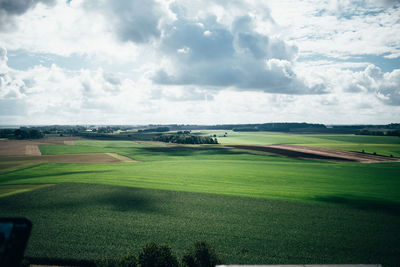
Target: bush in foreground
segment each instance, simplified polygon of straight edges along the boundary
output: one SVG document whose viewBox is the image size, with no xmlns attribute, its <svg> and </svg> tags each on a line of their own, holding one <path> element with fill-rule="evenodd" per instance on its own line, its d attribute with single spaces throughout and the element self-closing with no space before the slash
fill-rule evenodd
<svg viewBox="0 0 400 267">
<path fill-rule="evenodd" d="M 139 254 L 138 261 L 139 266 L 144 267 L 178 267 L 178 261 L 176 257 L 172 252 L 170 247 L 166 245 L 159 245 L 155 243 L 147 244 Z"/>
<path fill-rule="evenodd" d="M 138 261 L 136 256 L 132 254 L 127 254 L 127 255 L 118 259 L 108 259 L 110 258 L 99 260 L 96 264 L 97 267 L 134 267 L 138 266 L 137 261 Z"/>
<path fill-rule="evenodd" d="M 222 261 L 215 249 L 211 244 L 204 242 L 196 242 L 193 248 L 189 249 L 184 255 L 182 259 L 182 265 L 189 267 L 213 267 L 221 263 Z"/>
<path fill-rule="evenodd" d="M 96 262 L 96 267 L 176 267 L 180 266 L 185 267 L 213 267 L 222 262 L 214 247 L 210 244 L 205 242 L 196 242 L 193 247 L 186 251 L 182 258 L 181 264 L 179 264 L 177 258 L 173 253 L 170 247 L 166 245 L 161 245 L 154 243 L 150 243 L 146 245 L 136 258 L 132 253 L 118 259 L 113 259 L 107 258 Z"/>
</svg>

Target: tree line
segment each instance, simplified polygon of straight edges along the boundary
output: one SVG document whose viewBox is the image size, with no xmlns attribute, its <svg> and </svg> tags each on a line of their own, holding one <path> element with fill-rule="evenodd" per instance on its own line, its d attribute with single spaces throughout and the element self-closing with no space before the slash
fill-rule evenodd
<svg viewBox="0 0 400 267">
<path fill-rule="evenodd" d="M 377 131 L 364 129 L 355 134 L 360 135 L 366 135 L 383 136 L 399 136 L 400 138 L 400 130 L 395 130 L 381 131 Z"/>
<path fill-rule="evenodd" d="M 16 129 L 0 129 L 0 138 L 19 139 L 36 139 L 43 138 L 44 134 L 41 130 L 30 128 L 20 127 L 22 128 Z"/>
<path fill-rule="evenodd" d="M 156 127 L 158 128 L 143 129 L 139 129 L 138 131 L 139 133 L 146 132 L 166 132 L 170 131 L 170 128 L 168 127 Z"/>
<path fill-rule="evenodd" d="M 218 144 L 217 138 L 214 138 L 206 136 L 201 136 L 189 134 L 166 134 L 153 138 L 154 141 L 157 141 L 169 143 L 188 144 Z"/>
</svg>

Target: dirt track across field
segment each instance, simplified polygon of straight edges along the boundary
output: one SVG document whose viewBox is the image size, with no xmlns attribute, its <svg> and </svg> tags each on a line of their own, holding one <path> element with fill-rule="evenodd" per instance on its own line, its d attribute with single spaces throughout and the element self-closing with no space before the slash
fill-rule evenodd
<svg viewBox="0 0 400 267">
<path fill-rule="evenodd" d="M 336 150 L 323 148 L 306 146 L 288 145 L 267 145 L 263 146 L 237 145 L 233 145 L 235 148 L 268 152 L 283 155 L 289 157 L 299 158 L 320 160 L 343 161 L 349 161 L 365 163 L 397 162 L 400 162 L 400 158 L 389 157 L 364 153 L 349 151 Z"/>
</svg>

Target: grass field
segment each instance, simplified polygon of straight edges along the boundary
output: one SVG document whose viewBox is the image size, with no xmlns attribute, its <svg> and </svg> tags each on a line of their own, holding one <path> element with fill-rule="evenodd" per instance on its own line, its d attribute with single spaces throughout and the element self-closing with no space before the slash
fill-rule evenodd
<svg viewBox="0 0 400 267">
<path fill-rule="evenodd" d="M 169 244 L 180 254 L 197 240 L 211 241 L 220 249 L 227 263 L 271 264 L 342 263 L 383 263 L 394 267 L 400 260 L 400 182 L 399 177 L 400 163 L 363 164 L 359 163 L 316 161 L 288 158 L 272 154 L 234 149 L 224 145 L 207 145 L 197 146 L 165 145 L 150 142 L 139 143 L 124 141 L 95 141 L 81 140 L 72 145 L 39 145 L 42 155 L 105 153 L 116 153 L 139 161 L 134 162 L 78 164 L 66 163 L 42 163 L 33 166 L 29 165 L 13 166 L 10 170 L 0 173 L 0 195 L 7 196 L 0 198 L 0 216 L 26 216 L 34 222 L 33 234 L 27 252 L 27 256 L 42 257 L 94 259 L 106 255 L 123 255 L 129 250 L 136 250 L 148 242 L 155 241 Z M 347 147 L 351 149 L 366 145 L 381 149 L 382 154 L 399 152 L 400 138 L 344 135 L 298 135 L 259 133 L 237 133 L 229 132 L 227 137 L 218 139 L 222 144 L 276 144 L 280 143 L 310 145 L 335 148 Z M 18 194 L 8 195 L 19 187 L 35 190 Z M 35 189 L 36 185 L 57 184 L 49 187 Z"/>
<path fill-rule="evenodd" d="M 101 256 L 125 255 L 128 251 L 138 251 L 145 243 L 152 241 L 169 244 L 180 255 L 197 240 L 206 240 L 215 244 L 227 263 L 262 263 L 369 263 L 377 262 L 393 264 L 398 260 L 399 242 L 396 232 L 400 221 L 398 216 L 376 210 L 366 210 L 327 204 L 311 204 L 255 198 L 228 196 L 113 186 L 81 184 L 61 184 L 0 199 L 3 214 L 14 215 L 23 214 L 34 222 L 33 234 L 26 253 L 32 257 L 85 258 L 97 258 Z"/>
</svg>

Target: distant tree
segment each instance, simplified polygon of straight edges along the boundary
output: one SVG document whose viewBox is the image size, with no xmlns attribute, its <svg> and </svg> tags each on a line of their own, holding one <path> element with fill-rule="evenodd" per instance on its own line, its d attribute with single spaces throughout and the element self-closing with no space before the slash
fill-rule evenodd
<svg viewBox="0 0 400 267">
<path fill-rule="evenodd" d="M 44 137 L 44 135 L 42 132 L 42 131 L 35 129 L 30 129 L 23 127 L 19 128 L 21 129 L 17 129 L 13 131 L 14 138 L 19 139 L 36 139 Z"/>
<path fill-rule="evenodd" d="M 200 136 L 189 134 L 184 134 L 182 131 L 181 133 L 177 132 L 177 134 L 166 134 L 156 137 L 153 138 L 154 141 L 168 142 L 172 143 L 187 144 L 218 144 L 218 142 L 216 138 L 208 137 L 204 136 Z"/>
<path fill-rule="evenodd" d="M 0 138 L 13 138 L 14 136 L 14 130 L 12 129 L 0 129 Z"/>
</svg>

